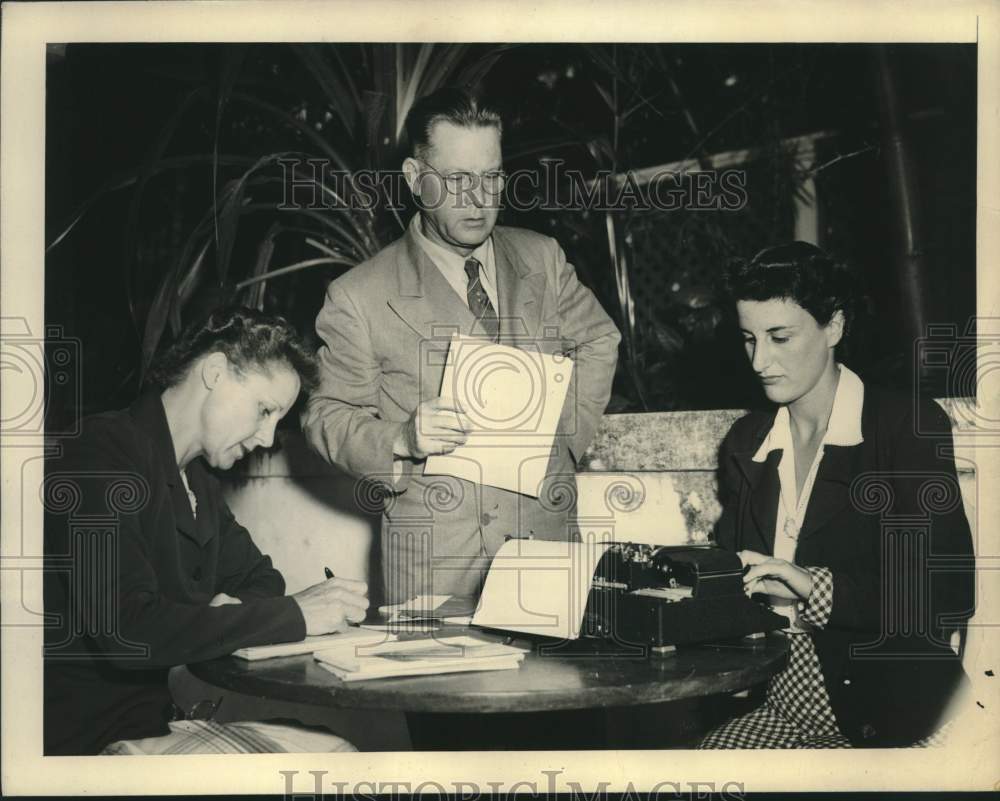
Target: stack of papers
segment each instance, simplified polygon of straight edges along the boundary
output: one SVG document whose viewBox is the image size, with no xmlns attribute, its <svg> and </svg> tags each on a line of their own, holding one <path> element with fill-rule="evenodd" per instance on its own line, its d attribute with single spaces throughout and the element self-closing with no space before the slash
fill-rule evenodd
<svg viewBox="0 0 1000 801">
<path fill-rule="evenodd" d="M 242 648 L 234 652 L 233 656 L 252 661 L 271 658 L 307 654 L 333 647 L 347 647 L 351 648 L 362 645 L 372 645 L 395 640 L 397 635 L 383 631 L 373 631 L 351 626 L 346 631 L 322 635 L 309 636 L 300 641 Z"/>
<path fill-rule="evenodd" d="M 352 646 L 348 644 L 316 652 L 314 657 L 320 665 L 345 681 L 352 681 L 391 677 L 463 672 L 515 669 L 519 667 L 527 649 L 497 642 L 472 635 L 463 635 L 446 638 L 428 638 L 388 642 L 367 646 Z"/>
</svg>

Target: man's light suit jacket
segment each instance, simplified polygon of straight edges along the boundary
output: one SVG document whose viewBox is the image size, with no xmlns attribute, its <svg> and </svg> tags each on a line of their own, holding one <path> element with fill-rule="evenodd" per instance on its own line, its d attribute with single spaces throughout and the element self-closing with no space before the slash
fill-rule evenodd
<svg viewBox="0 0 1000 801">
<path fill-rule="evenodd" d="M 303 416 L 303 427 L 312 446 L 333 464 L 362 480 L 355 495 L 363 506 L 382 501 L 382 554 L 386 601 L 397 602 L 421 593 L 475 595 L 491 559 L 508 536 L 573 539 L 574 468 L 593 436 L 610 396 L 620 334 L 591 291 L 581 284 L 556 240 L 524 229 L 497 227 L 493 234 L 500 317 L 500 343 L 525 350 L 567 354 L 575 364 L 552 455 L 526 457 L 548 459 L 547 478 L 537 498 L 446 476 L 424 475 L 424 461 L 403 460 L 393 466 L 393 441 L 419 403 L 439 396 L 448 343 L 454 331 L 468 336 L 485 336 L 464 298 L 459 297 L 409 232 L 376 255 L 331 283 L 315 327 L 323 342 L 319 355 L 323 377 Z"/>
</svg>

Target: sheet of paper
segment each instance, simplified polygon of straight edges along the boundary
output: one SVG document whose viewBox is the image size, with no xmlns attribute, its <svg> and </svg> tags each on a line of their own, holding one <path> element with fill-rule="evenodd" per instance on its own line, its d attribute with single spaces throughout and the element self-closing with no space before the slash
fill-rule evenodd
<svg viewBox="0 0 1000 801">
<path fill-rule="evenodd" d="M 418 614 L 422 615 L 431 613 L 450 599 L 452 595 L 419 595 L 401 603 L 379 607 L 379 611 L 388 615 L 396 615 L 403 613 Z"/>
<path fill-rule="evenodd" d="M 683 512 L 681 499 L 670 474 L 644 473 L 593 473 L 581 472 L 576 475 L 577 493 L 577 520 L 582 540 L 589 537 L 620 542 L 638 542 L 652 545 L 685 546 L 690 544 L 691 533 Z"/>
<path fill-rule="evenodd" d="M 466 443 L 448 454 L 429 457 L 424 471 L 430 475 L 448 475 L 537 497 L 543 481 L 556 431 L 566 398 L 573 368 L 573 361 L 566 357 L 495 344 L 455 334 L 450 343 L 440 394 L 457 400 L 470 419 L 473 428 Z"/>
<path fill-rule="evenodd" d="M 594 570 L 610 544 L 595 542 L 564 542 L 512 539 L 501 547 L 494 558 L 486 580 L 478 609 L 471 622 L 475 625 L 566 639 L 578 639 Z"/>
<path fill-rule="evenodd" d="M 245 647 L 234 652 L 233 656 L 252 661 L 278 657 L 308 654 L 331 647 L 352 647 L 383 642 L 387 639 L 395 639 L 394 635 L 369 631 L 356 627 L 350 627 L 346 631 L 329 634 L 308 636 L 303 640 L 295 642 Z"/>
</svg>

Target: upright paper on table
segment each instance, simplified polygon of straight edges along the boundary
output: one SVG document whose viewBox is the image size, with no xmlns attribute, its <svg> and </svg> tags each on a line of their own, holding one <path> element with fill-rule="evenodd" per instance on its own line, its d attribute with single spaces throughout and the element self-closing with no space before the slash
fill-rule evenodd
<svg viewBox="0 0 1000 801">
<path fill-rule="evenodd" d="M 512 539 L 501 546 L 491 564 L 473 624 L 493 628 L 567 639 L 578 639 L 595 568 L 611 543 L 551 541 Z"/>
<path fill-rule="evenodd" d="M 434 455 L 427 459 L 425 473 L 431 475 L 450 475 L 479 484 L 498 487 L 537 498 L 543 480 L 572 375 L 573 363 L 568 357 L 515 348 L 455 334 L 452 338 L 443 374 L 440 395 L 455 399 L 466 413 L 473 427 L 465 444 L 446 455 Z"/>
</svg>

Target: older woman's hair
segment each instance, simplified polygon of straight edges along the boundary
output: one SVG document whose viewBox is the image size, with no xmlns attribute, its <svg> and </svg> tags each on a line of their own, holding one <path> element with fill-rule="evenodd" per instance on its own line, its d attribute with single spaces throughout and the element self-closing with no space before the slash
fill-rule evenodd
<svg viewBox="0 0 1000 801">
<path fill-rule="evenodd" d="M 728 265 L 723 281 L 723 290 L 733 304 L 741 300 L 765 301 L 773 299 L 787 299 L 793 301 L 812 315 L 820 326 L 828 324 L 836 311 L 841 311 L 844 317 L 844 336 L 853 322 L 858 288 L 855 276 L 846 266 L 835 261 L 817 246 L 800 241 L 765 248 L 750 260 L 736 259 Z"/>
<path fill-rule="evenodd" d="M 215 352 L 222 352 L 237 370 L 244 373 L 251 370 L 266 371 L 273 365 L 286 365 L 298 375 L 303 392 L 308 393 L 318 385 L 319 371 L 315 356 L 308 348 L 294 327 L 282 317 L 239 306 L 230 306 L 212 312 L 204 321 L 188 326 L 178 339 L 151 368 L 148 377 L 149 382 L 164 388 L 176 385 L 182 380 L 194 362 L 202 356 Z"/>
<path fill-rule="evenodd" d="M 502 133 L 502 121 L 498 111 L 486 103 L 474 92 L 461 87 L 444 87 L 422 98 L 413 105 L 406 118 L 405 126 L 412 154 L 420 159 L 426 155 L 429 147 L 431 131 L 434 125 L 440 122 L 447 122 L 462 128 L 473 129 L 483 127 L 493 127 Z"/>
</svg>

